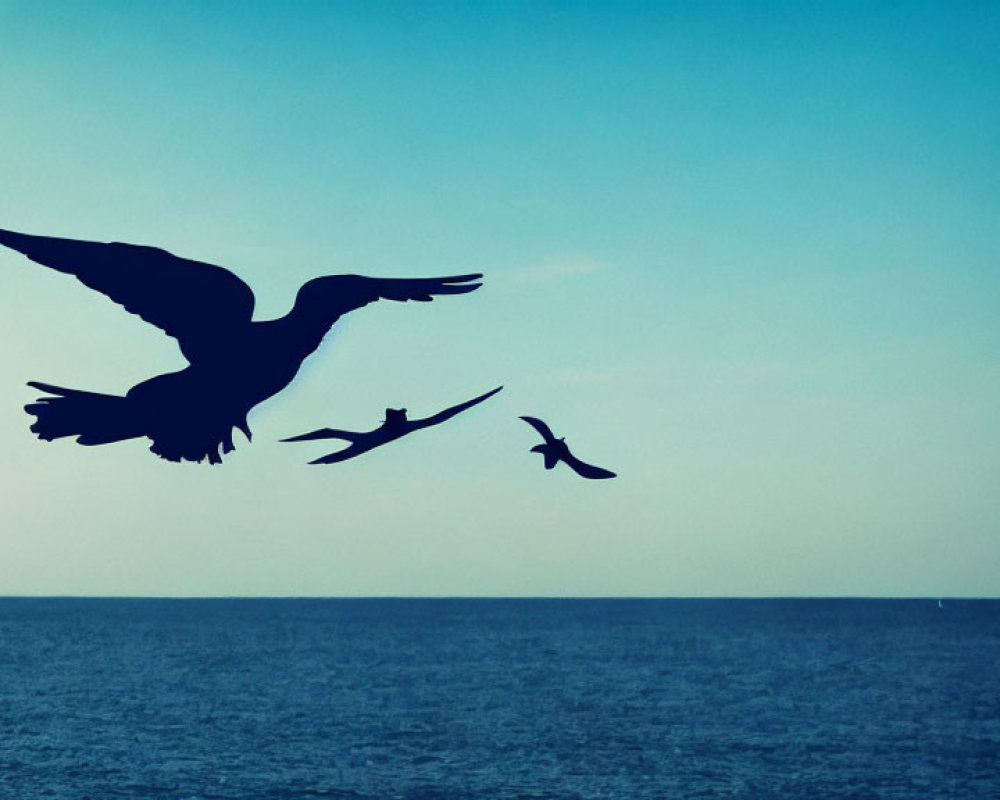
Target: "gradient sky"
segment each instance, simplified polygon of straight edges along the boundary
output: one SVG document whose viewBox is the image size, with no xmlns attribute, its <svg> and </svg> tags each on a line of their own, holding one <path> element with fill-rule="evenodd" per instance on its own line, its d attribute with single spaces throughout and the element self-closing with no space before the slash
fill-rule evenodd
<svg viewBox="0 0 1000 800">
<path fill-rule="evenodd" d="M 34 439 L 21 406 L 38 396 L 28 379 L 112 393 L 184 364 L 173 340 L 79 283 L 8 250 L 0 251 L 0 542 L 0 594 L 171 595 L 743 595 L 1000 596 L 1000 8 L 993 2 L 153 3 L 0 0 L 0 227 L 36 234 L 147 244 L 231 268 L 255 289 L 259 319 L 285 314 L 300 283 L 319 274 L 350 272 L 389 277 L 485 272 L 481 291 L 428 304 L 377 303 L 344 318 L 290 388 L 252 411 L 253 445 L 241 440 L 222 466 L 165 463 L 148 452 L 146 439 L 93 448 Z M 392 405 L 422 417 L 502 384 L 504 392 L 456 419 L 341 465 L 307 466 L 328 444 L 276 441 L 321 426 L 372 428 Z M 585 459 L 619 472 L 617 480 L 588 483 L 563 467 L 546 473 L 522 414 L 542 416 Z"/>
</svg>

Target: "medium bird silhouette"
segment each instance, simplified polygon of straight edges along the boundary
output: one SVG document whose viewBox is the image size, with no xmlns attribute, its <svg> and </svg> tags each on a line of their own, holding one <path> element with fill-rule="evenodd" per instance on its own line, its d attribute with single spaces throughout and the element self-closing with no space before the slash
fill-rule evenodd
<svg viewBox="0 0 1000 800">
<path fill-rule="evenodd" d="M 323 428 L 304 434 L 280 440 L 286 442 L 336 438 L 344 440 L 350 443 L 346 448 L 309 462 L 311 464 L 327 464 L 348 460 L 417 430 L 439 424 L 499 392 L 504 387 L 500 386 L 469 401 L 453 406 L 427 418 L 412 420 L 406 418 L 406 409 L 386 409 L 386 417 L 382 425 L 370 431 L 357 432 L 328 428 Z"/>
<path fill-rule="evenodd" d="M 28 235 L 0 229 L 0 243 L 45 266 L 70 274 L 176 339 L 189 365 L 180 371 L 155 376 L 132 387 L 123 397 L 71 389 L 33 381 L 27 384 L 51 394 L 24 408 L 37 419 L 30 429 L 45 441 L 73 435 L 81 445 L 95 445 L 144 436 L 152 440 L 150 450 L 166 460 L 221 463 L 220 446 L 224 454 L 234 450 L 232 431 L 238 429 L 251 438 L 246 416 L 254 406 L 282 390 L 292 381 L 305 358 L 317 349 L 327 332 L 342 315 L 381 299 L 429 301 L 436 295 L 468 293 L 480 286 L 481 273 L 422 279 L 390 279 L 348 275 L 323 276 L 308 281 L 299 289 L 291 312 L 277 320 L 253 321 L 254 293 L 240 278 L 222 267 L 178 257 L 162 249 L 122 243 L 104 243 Z"/>
<path fill-rule="evenodd" d="M 530 424 L 544 439 L 544 443 L 531 448 L 531 452 L 538 452 L 544 455 L 544 465 L 546 469 L 552 469 L 561 461 L 565 463 L 576 472 L 583 477 L 591 479 L 603 479 L 616 477 L 616 473 L 584 462 L 575 457 L 570 451 L 563 438 L 556 438 L 547 424 L 538 418 L 530 416 L 519 417 Z"/>
</svg>

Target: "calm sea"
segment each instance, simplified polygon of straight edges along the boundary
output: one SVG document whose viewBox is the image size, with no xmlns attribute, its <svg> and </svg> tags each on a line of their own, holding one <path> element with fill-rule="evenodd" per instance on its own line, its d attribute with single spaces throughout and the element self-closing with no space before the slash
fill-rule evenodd
<svg viewBox="0 0 1000 800">
<path fill-rule="evenodd" d="M 104 798 L 384 799 L 539 798 L 940 798 L 996 800 L 1000 795 L 1000 601 L 926 600 L 181 600 L 0 598 L 0 797 L 18 800 Z"/>
</svg>

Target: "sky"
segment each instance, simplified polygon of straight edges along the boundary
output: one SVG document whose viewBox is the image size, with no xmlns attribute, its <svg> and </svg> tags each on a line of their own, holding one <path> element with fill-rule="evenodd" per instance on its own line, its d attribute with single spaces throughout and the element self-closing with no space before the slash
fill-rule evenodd
<svg viewBox="0 0 1000 800">
<path fill-rule="evenodd" d="M 0 228 L 42 235 L 152 245 L 231 269 L 254 289 L 260 320 L 286 314 L 301 283 L 324 273 L 416 277 L 483 272 L 481 290 L 427 304 L 379 302 L 344 317 L 290 387 L 251 412 L 252 445 L 241 438 L 222 466 L 166 463 L 148 452 L 148 439 L 94 447 L 36 440 L 22 406 L 39 396 L 29 379 L 111 394 L 185 365 L 174 340 L 78 282 L 5 249 L 0 252 L 0 595 L 288 596 L 1000 596 L 1000 7 L 991 2 L 429 2 L 98 2 L 0 0 Z M 423 417 L 503 384 L 503 392 L 454 419 L 342 464 L 310 466 L 333 443 L 277 441 L 318 427 L 375 428 L 390 405 Z M 581 458 L 618 472 L 615 480 L 585 481 L 563 466 L 546 472 L 523 413 L 544 418 Z"/>
</svg>

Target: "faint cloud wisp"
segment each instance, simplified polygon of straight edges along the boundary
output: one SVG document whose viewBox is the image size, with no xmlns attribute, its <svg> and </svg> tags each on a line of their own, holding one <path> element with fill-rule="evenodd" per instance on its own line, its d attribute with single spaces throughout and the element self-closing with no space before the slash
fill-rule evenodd
<svg viewBox="0 0 1000 800">
<path fill-rule="evenodd" d="M 537 264 L 512 269 L 506 272 L 504 276 L 510 280 L 519 283 L 540 283 L 553 281 L 580 275 L 600 273 L 608 269 L 608 264 L 590 256 L 582 255 L 566 255 L 547 259 Z"/>
</svg>

